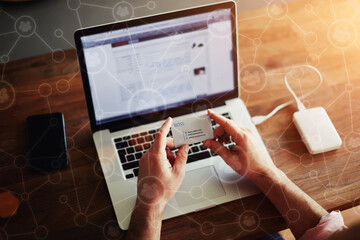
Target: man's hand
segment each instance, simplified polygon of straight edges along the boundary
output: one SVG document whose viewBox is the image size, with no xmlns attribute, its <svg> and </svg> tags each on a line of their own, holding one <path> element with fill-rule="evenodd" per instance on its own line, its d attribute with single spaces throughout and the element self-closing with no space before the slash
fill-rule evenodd
<svg viewBox="0 0 360 240">
<path fill-rule="evenodd" d="M 156 134 L 154 143 L 146 153 L 141 157 L 139 164 L 138 187 L 138 195 L 135 207 L 133 211 L 129 228 L 127 235 L 127 239 L 134 239 L 138 240 L 145 239 L 160 239 L 160 235 L 162 216 L 166 204 L 177 191 L 185 175 L 185 167 L 188 155 L 189 146 L 184 144 L 178 151 L 176 157 L 169 149 L 174 147 L 173 139 L 167 137 L 172 123 L 172 119 L 168 118 L 160 129 Z"/>
<path fill-rule="evenodd" d="M 270 171 L 276 171 L 276 166 L 271 162 L 266 160 L 266 153 L 260 145 L 256 135 L 250 130 L 242 127 L 233 121 L 226 118 L 208 109 L 209 116 L 216 121 L 215 122 L 221 125 L 214 130 L 214 137 L 219 140 L 208 140 L 204 141 L 204 145 L 222 157 L 227 164 L 235 170 L 239 174 L 251 179 L 256 179 L 258 175 L 262 175 Z M 230 136 L 236 144 L 230 150 L 223 146 L 223 143 L 229 143 Z"/>
<path fill-rule="evenodd" d="M 165 207 L 166 204 L 177 191 L 185 175 L 185 167 L 188 155 L 189 145 L 184 145 L 178 150 L 176 158 L 174 154 L 169 149 L 174 147 L 173 139 L 167 138 L 172 122 L 172 118 L 168 118 L 160 129 L 156 134 L 154 143 L 146 153 L 141 157 L 139 164 L 138 187 L 138 198 L 142 203 L 151 205 L 152 204 L 158 204 Z"/>
<path fill-rule="evenodd" d="M 254 181 L 260 189 L 271 201 L 282 215 L 296 238 L 300 238 L 306 230 L 315 226 L 321 217 L 328 212 L 318 204 L 299 188 L 279 169 L 274 165 L 272 161 L 267 161 L 265 149 L 261 147 L 255 134 L 250 130 L 243 128 L 236 123 L 223 117 L 209 110 L 210 117 L 216 121 L 220 126 L 214 130 L 215 140 L 205 140 L 203 144 L 222 157 L 228 165 L 234 169 L 238 173 Z M 229 142 L 230 136 L 236 144 L 231 150 L 224 147 L 223 144 Z"/>
</svg>

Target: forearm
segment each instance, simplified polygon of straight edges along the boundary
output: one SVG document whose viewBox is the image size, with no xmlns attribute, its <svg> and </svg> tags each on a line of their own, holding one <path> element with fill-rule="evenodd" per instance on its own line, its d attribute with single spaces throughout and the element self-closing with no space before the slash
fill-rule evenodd
<svg viewBox="0 0 360 240">
<path fill-rule="evenodd" d="M 131 219 L 130 225 L 127 233 L 126 240 L 151 240 L 160 239 L 161 228 L 162 220 L 162 216 L 164 208 L 161 204 L 153 205 L 147 205 L 138 200 L 132 214 Z"/>
<path fill-rule="evenodd" d="M 255 178 L 253 180 L 275 206 L 285 219 L 289 227 L 296 238 L 301 237 L 307 229 L 311 228 L 317 225 L 321 217 L 328 212 L 292 182 L 281 170 L 275 169 L 259 175 Z"/>
</svg>

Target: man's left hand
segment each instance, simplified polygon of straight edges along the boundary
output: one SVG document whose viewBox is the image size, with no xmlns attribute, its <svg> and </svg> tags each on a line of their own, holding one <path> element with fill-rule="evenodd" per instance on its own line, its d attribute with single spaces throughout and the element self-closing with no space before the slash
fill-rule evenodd
<svg viewBox="0 0 360 240">
<path fill-rule="evenodd" d="M 185 167 L 188 155 L 189 145 L 183 145 L 178 151 L 175 158 L 175 154 L 169 150 L 174 147 L 173 138 L 167 138 L 172 122 L 172 118 L 168 118 L 158 132 L 156 133 L 154 143 L 146 153 L 141 157 L 139 164 L 138 187 L 138 200 L 147 205 L 159 205 L 162 209 L 177 191 L 185 175 Z"/>
</svg>

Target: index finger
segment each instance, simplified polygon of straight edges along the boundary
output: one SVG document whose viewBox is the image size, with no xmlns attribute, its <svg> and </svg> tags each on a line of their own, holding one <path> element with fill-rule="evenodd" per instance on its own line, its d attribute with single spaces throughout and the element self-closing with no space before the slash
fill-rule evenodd
<svg viewBox="0 0 360 240">
<path fill-rule="evenodd" d="M 209 109 L 208 112 L 208 113 L 212 119 L 222 127 L 226 133 L 227 133 L 233 137 L 235 142 L 237 142 L 237 140 L 240 140 L 239 137 L 242 138 L 243 136 L 243 132 L 242 134 L 241 129 L 237 128 L 234 123 L 230 120 L 216 113 Z"/>
<path fill-rule="evenodd" d="M 156 134 L 155 137 L 154 143 L 153 145 L 155 150 L 164 149 L 166 149 L 165 148 L 167 144 L 167 134 L 169 133 L 172 122 L 173 122 L 171 117 L 169 117 L 163 124 L 162 126 Z"/>
</svg>

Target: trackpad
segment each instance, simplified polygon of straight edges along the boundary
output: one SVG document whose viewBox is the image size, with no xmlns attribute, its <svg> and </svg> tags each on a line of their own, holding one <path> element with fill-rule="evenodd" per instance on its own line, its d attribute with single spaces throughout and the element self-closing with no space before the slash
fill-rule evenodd
<svg viewBox="0 0 360 240">
<path fill-rule="evenodd" d="M 213 166 L 212 166 L 202 168 L 186 172 L 185 177 L 178 191 L 175 195 L 175 198 L 180 207 L 184 207 L 189 205 L 207 200 L 211 200 L 225 195 L 225 192 L 216 172 Z"/>
</svg>

